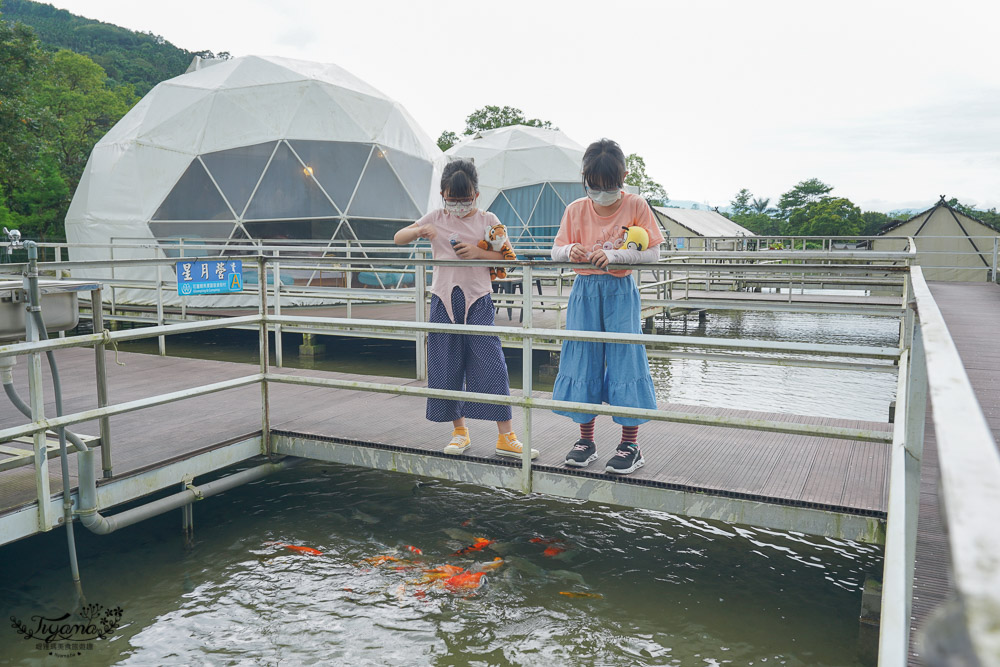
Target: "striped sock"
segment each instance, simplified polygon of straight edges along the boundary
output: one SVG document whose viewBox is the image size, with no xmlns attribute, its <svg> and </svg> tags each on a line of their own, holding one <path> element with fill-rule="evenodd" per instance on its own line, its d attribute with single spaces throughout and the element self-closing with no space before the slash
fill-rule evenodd
<svg viewBox="0 0 1000 667">
<path fill-rule="evenodd" d="M 592 441 L 594 440 L 594 435 L 595 423 L 596 417 L 585 424 L 580 424 L 580 439 Z"/>
<path fill-rule="evenodd" d="M 635 426 L 631 427 L 627 426 L 622 426 L 622 443 L 629 442 L 638 444 L 638 433 L 639 427 Z"/>
</svg>

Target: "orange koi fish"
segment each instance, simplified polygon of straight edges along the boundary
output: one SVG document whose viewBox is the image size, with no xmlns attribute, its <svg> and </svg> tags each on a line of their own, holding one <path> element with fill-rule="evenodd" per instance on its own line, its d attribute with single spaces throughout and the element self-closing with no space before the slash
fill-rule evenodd
<svg viewBox="0 0 1000 667">
<path fill-rule="evenodd" d="M 460 549 L 453 554 L 455 556 L 461 556 L 466 554 L 480 551 L 490 544 L 494 543 L 494 540 L 486 539 L 487 538 L 477 537 L 474 544 Z"/>
<path fill-rule="evenodd" d="M 500 557 L 496 557 L 493 561 L 482 563 L 478 563 L 470 569 L 473 571 L 480 572 L 493 571 L 498 569 L 503 566 L 505 561 Z"/>
<path fill-rule="evenodd" d="M 536 537 L 529 540 L 530 543 L 545 544 L 551 544 L 562 543 L 564 540 L 557 538 L 544 538 Z"/>
<path fill-rule="evenodd" d="M 279 544 L 275 546 L 277 546 L 286 548 L 292 550 L 312 555 L 323 555 L 321 551 L 313 548 L 302 546 L 298 546 L 287 544 Z"/>
<path fill-rule="evenodd" d="M 408 545 L 404 545 L 403 548 L 415 554 L 419 555 L 423 555 L 423 551 L 417 547 Z"/>
<path fill-rule="evenodd" d="M 478 589 L 482 584 L 482 579 L 486 574 L 482 572 L 462 572 L 449 577 L 444 581 L 444 585 L 448 588 L 454 590 L 459 590 Z"/>
<path fill-rule="evenodd" d="M 543 555 L 547 557 L 552 557 L 557 555 L 568 550 L 564 547 L 558 546 L 549 546 L 543 551 Z"/>
<path fill-rule="evenodd" d="M 391 562 L 397 562 L 401 560 L 393 556 L 387 555 L 381 555 L 363 559 L 362 562 L 372 566 L 376 566 Z"/>
<path fill-rule="evenodd" d="M 559 594 L 572 598 L 591 598 L 602 599 L 604 595 L 596 593 L 580 592 L 560 591 Z"/>
<path fill-rule="evenodd" d="M 438 567 L 423 570 L 423 576 L 416 581 L 410 583 L 421 584 L 430 583 L 441 579 L 445 579 L 465 571 L 461 567 L 450 565 L 443 565 Z"/>
</svg>

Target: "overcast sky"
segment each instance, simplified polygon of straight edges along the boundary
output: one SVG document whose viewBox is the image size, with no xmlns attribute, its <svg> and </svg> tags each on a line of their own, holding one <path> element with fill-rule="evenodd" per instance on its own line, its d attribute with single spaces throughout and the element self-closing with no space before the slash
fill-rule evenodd
<svg viewBox="0 0 1000 667">
<path fill-rule="evenodd" d="M 941 193 L 978 207 L 1000 207 L 1000 45 L 996 38 L 1000 4 L 991 0 L 938 2 L 829 1 L 825 2 L 587 1 L 425 2 L 376 0 L 275 2 L 260 0 L 55 0 L 52 4 L 71 12 L 136 30 L 154 32 L 183 49 L 280 56 L 336 63 L 403 104 L 433 139 L 447 128 L 460 133 L 469 112 L 488 104 L 518 106 L 527 116 L 549 120 L 582 145 L 606 135 L 646 159 L 648 173 L 664 185 L 670 197 L 724 206 L 743 187 L 773 201 L 799 181 L 813 176 L 835 186 L 834 195 L 847 197 L 868 211 L 929 206 Z"/>
</svg>

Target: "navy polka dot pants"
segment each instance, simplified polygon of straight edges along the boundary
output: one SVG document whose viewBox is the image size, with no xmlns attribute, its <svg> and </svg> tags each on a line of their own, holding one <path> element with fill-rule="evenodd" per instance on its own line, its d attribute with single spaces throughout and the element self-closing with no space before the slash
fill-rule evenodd
<svg viewBox="0 0 1000 667">
<path fill-rule="evenodd" d="M 432 388 L 509 395 L 509 377 L 499 338 L 495 336 L 429 333 L 427 342 L 428 358 L 428 387 Z M 436 422 L 454 421 L 462 417 L 492 421 L 506 421 L 512 418 L 511 406 L 428 398 L 426 410 L 426 419 Z M 452 308 L 457 324 L 494 325 L 494 306 L 489 294 L 474 302 L 466 314 L 464 293 L 456 286 L 452 293 Z M 443 303 L 437 295 L 431 295 L 430 321 L 436 323 L 451 323 Z"/>
</svg>

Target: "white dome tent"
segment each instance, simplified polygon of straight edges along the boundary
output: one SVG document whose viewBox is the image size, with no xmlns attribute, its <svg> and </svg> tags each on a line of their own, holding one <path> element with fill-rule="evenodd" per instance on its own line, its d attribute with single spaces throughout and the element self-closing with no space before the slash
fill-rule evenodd
<svg viewBox="0 0 1000 667">
<path fill-rule="evenodd" d="M 564 210 L 569 203 L 585 195 L 581 173 L 584 148 L 557 130 L 518 125 L 477 132 L 446 151 L 446 157 L 473 159 L 479 173 L 480 193 L 479 208 L 493 212 L 507 226 L 509 235 L 515 245 L 549 244 L 557 232 Z"/>
<path fill-rule="evenodd" d="M 338 66 L 272 57 L 246 56 L 198 69 L 157 85 L 95 146 L 66 217 L 67 238 L 71 244 L 108 244 L 118 240 L 156 240 L 161 255 L 176 256 L 177 239 L 227 239 L 234 248 L 254 239 L 390 239 L 395 231 L 423 215 L 435 190 L 441 151 L 400 105 Z M 118 290 L 118 299 L 134 303 L 152 303 L 156 296 L 148 290 Z M 107 249 L 73 248 L 72 259 L 108 259 Z M 203 297 L 205 305 L 230 306 L 246 300 L 242 296 Z M 115 250 L 115 258 L 149 257 L 149 250 Z M 150 278 L 148 269 L 130 271 L 116 270 L 115 277 Z M 105 270 L 91 278 L 110 277 L 110 270 Z"/>
</svg>

